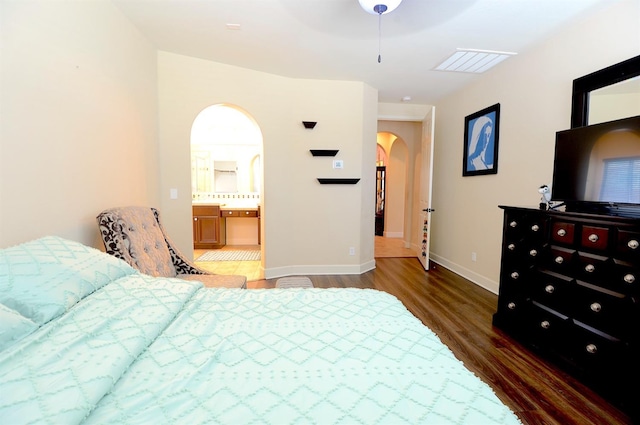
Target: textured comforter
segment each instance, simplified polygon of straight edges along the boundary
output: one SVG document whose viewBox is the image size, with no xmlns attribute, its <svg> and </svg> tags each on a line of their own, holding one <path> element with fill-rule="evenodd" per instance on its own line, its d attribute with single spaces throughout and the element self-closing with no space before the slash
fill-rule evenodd
<svg viewBox="0 0 640 425">
<path fill-rule="evenodd" d="M 0 354 L 0 423 L 103 424 L 149 423 L 188 424 L 206 423 L 225 424 L 514 424 L 520 421 L 495 395 L 491 388 L 466 369 L 434 333 L 424 326 L 392 295 L 373 290 L 349 289 L 295 289 L 251 290 L 203 288 L 200 283 L 144 276 L 115 262 L 110 256 L 88 249 L 90 259 L 83 259 L 82 284 L 56 292 L 50 298 L 64 306 L 61 312 L 38 316 L 36 307 L 51 306 L 49 298 L 26 309 L 28 297 L 22 294 L 15 295 L 17 285 L 27 284 L 20 274 L 32 266 L 16 266 L 34 246 L 21 247 L 16 251 L 0 250 L 0 304 L 34 324 L 35 328 L 6 342 Z M 59 244 L 77 249 L 76 243 L 47 238 L 44 245 Z M 68 275 L 77 276 L 77 266 Z M 94 258 L 96 270 L 90 268 Z"/>
</svg>

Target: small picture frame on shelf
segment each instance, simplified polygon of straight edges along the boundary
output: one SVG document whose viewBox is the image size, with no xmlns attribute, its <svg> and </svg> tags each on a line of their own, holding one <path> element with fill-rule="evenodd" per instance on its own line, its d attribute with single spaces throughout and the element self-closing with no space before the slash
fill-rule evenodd
<svg viewBox="0 0 640 425">
<path fill-rule="evenodd" d="M 465 117 L 464 140 L 463 169 L 463 176 L 471 176 L 493 174 L 497 174 L 498 168 L 498 150 L 499 132 L 500 104 L 498 103 Z"/>
</svg>

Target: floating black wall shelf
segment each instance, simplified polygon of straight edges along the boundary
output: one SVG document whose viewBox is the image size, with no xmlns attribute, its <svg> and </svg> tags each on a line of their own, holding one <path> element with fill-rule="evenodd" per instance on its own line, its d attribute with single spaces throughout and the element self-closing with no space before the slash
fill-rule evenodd
<svg viewBox="0 0 640 425">
<path fill-rule="evenodd" d="M 340 150 L 310 150 L 311 154 L 314 156 L 335 156 L 338 152 Z"/>
<path fill-rule="evenodd" d="M 320 183 L 321 184 L 348 184 L 352 185 L 358 183 L 360 179 L 361 178 L 317 178 L 317 179 Z"/>
<path fill-rule="evenodd" d="M 302 121 L 303 124 L 306 129 L 312 129 L 316 126 L 317 122 L 306 121 Z"/>
</svg>

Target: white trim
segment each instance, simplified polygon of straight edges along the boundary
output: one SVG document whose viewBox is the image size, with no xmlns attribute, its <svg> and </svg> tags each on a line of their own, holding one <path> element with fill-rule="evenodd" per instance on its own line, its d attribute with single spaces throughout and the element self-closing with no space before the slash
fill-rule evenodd
<svg viewBox="0 0 640 425">
<path fill-rule="evenodd" d="M 387 231 L 383 232 L 384 237 L 388 238 L 392 238 L 401 239 L 404 237 L 403 232 L 385 232 Z"/>
<path fill-rule="evenodd" d="M 435 254 L 431 253 L 429 258 L 436 263 L 469 280 L 475 284 L 497 295 L 499 290 L 499 283 L 489 279 L 455 263 L 453 263 Z"/>
<path fill-rule="evenodd" d="M 383 115 L 378 115 L 378 120 L 381 121 L 401 121 L 420 122 L 424 120 L 425 116 L 403 116 Z"/>
</svg>

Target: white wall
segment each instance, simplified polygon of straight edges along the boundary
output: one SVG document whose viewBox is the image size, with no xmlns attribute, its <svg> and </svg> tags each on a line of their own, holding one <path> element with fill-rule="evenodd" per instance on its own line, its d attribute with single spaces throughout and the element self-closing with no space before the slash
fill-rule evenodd
<svg viewBox="0 0 640 425">
<path fill-rule="evenodd" d="M 161 202 L 167 229 L 178 246 L 185 252 L 192 250 L 189 136 L 192 122 L 200 111 L 210 105 L 224 103 L 240 107 L 254 118 L 263 135 L 263 153 L 262 234 L 263 264 L 266 278 L 298 273 L 358 273 L 374 266 L 373 257 L 375 178 L 375 143 L 377 92 L 363 83 L 293 79 L 160 51 L 158 57 L 161 164 Z M 333 170 L 332 158 L 312 157 L 309 149 L 340 149 L 336 159 L 344 159 L 344 170 Z M 319 185 L 316 177 L 351 177 L 362 178 L 357 185 Z M 314 130 L 306 130 L 301 121 L 318 121 Z M 170 188 L 178 189 L 179 199 L 169 199 Z M 356 256 L 349 256 L 349 247 L 355 247 Z"/>
<path fill-rule="evenodd" d="M 498 290 L 502 225 L 502 212 L 497 205 L 537 206 L 540 197 L 536 189 L 543 184 L 551 184 L 554 152 L 555 132 L 570 127 L 572 83 L 574 79 L 640 54 L 640 1 L 626 0 L 566 28 L 547 41 L 504 62 L 461 91 L 437 102 L 433 204 L 431 258 L 494 292 Z M 498 174 L 462 178 L 464 117 L 495 103 L 501 103 Z M 477 262 L 471 261 L 471 252 L 477 252 Z"/>
<path fill-rule="evenodd" d="M 1 1 L 0 48 L 2 54 L 0 112 L 0 248 L 46 235 L 57 235 L 98 247 L 102 246 L 95 218 L 100 211 L 110 207 L 129 204 L 152 205 L 158 202 L 158 158 L 157 135 L 156 50 L 110 2 L 54 2 L 46 1 L 16 2 Z"/>
</svg>

